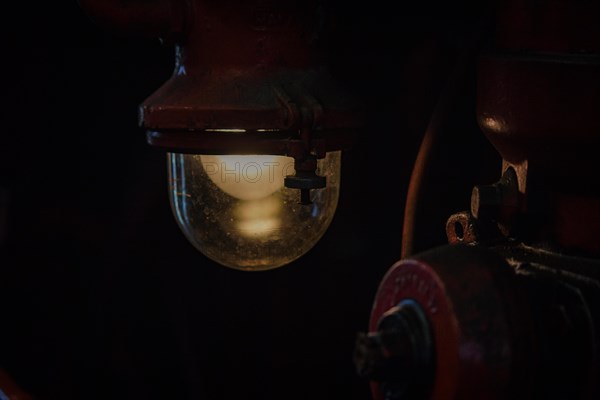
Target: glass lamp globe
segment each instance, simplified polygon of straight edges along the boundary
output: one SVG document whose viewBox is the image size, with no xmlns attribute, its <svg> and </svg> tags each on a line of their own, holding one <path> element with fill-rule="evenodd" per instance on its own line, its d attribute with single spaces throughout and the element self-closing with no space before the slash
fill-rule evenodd
<svg viewBox="0 0 600 400">
<path fill-rule="evenodd" d="M 178 224 L 189 241 L 201 252 L 219 264 L 236 269 L 252 271 L 273 269 L 292 262 L 310 250 L 323 235 L 332 221 L 337 205 L 339 194 L 341 151 L 327 152 L 326 157 L 317 161 L 317 174 L 326 178 L 325 188 L 310 190 L 310 204 L 300 204 L 300 190 L 284 187 L 285 176 L 294 175 L 294 158 L 274 155 L 207 155 L 168 153 L 169 186 L 171 206 Z"/>
</svg>

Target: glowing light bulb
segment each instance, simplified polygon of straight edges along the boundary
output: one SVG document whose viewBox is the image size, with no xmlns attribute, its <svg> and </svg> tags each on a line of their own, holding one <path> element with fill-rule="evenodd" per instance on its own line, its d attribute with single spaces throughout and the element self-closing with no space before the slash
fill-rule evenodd
<svg viewBox="0 0 600 400">
<path fill-rule="evenodd" d="M 264 155 L 200 155 L 199 159 L 207 175 L 219 188 L 229 195 L 242 200 L 252 200 L 264 198 L 282 188 L 284 184 L 284 177 L 289 174 L 285 171 L 293 172 L 294 160 L 288 157 Z"/>
<path fill-rule="evenodd" d="M 234 214 L 237 218 L 236 225 L 239 231 L 243 236 L 252 237 L 266 236 L 273 233 L 280 228 L 282 222 L 281 213 L 282 203 L 277 199 L 269 196 L 268 198 L 246 202 L 242 202 L 235 207 Z"/>
<path fill-rule="evenodd" d="M 323 159 L 318 161 L 317 173 L 327 178 L 326 188 L 311 190 L 311 205 L 299 205 L 300 191 L 284 187 L 285 176 L 294 174 L 294 160 L 288 157 L 269 155 L 194 155 L 172 153 L 168 155 L 171 204 L 176 218 L 185 235 L 196 248 L 213 260 L 228 267 L 246 270 L 262 270 L 275 268 L 290 263 L 310 250 L 326 231 L 333 217 L 338 202 L 341 156 L 341 152 L 331 152 Z"/>
</svg>

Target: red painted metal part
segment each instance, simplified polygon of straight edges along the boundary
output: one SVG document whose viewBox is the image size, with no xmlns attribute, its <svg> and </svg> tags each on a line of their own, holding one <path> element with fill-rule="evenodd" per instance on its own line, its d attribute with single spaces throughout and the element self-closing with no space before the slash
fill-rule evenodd
<svg viewBox="0 0 600 400">
<path fill-rule="evenodd" d="M 224 154 L 228 153 L 243 154 L 285 154 L 293 157 L 296 152 L 302 152 L 306 145 L 292 132 L 272 132 L 268 134 L 248 132 L 242 135 L 234 133 L 219 132 L 175 131 L 148 131 L 147 136 L 148 143 L 157 147 L 168 148 L 172 151 L 179 153 L 210 154 Z M 326 139 L 318 131 L 311 141 L 311 145 L 316 155 L 321 158 L 328 152 L 352 147 L 355 138 L 358 133 L 348 130 L 328 131 Z"/>
<path fill-rule="evenodd" d="M 328 149 L 339 150 L 348 147 L 361 123 L 361 116 L 355 103 L 342 93 L 324 69 L 301 71 L 281 70 L 259 71 L 250 69 L 246 71 L 189 71 L 178 73 L 157 92 L 145 101 L 140 110 L 141 123 L 149 132 L 148 139 L 150 144 L 171 148 L 181 148 L 182 144 L 179 139 L 185 138 L 188 148 L 209 151 L 213 148 L 227 148 L 231 142 L 289 139 L 299 138 L 299 131 L 304 124 L 314 125 L 313 138 L 324 140 Z M 304 117 L 315 112 L 312 99 L 319 98 L 318 111 L 322 113 L 318 121 L 307 122 Z M 223 130 L 245 130 L 235 135 L 223 134 Z"/>
<path fill-rule="evenodd" d="M 596 378 L 600 367 L 598 360 L 600 293 L 600 262 L 596 259 L 574 257 L 513 243 L 495 247 L 457 245 L 437 248 L 400 262 L 393 266 L 380 284 L 370 319 L 371 333 L 381 332 L 379 321 L 402 302 L 410 299 L 420 305 L 428 321 L 434 344 L 435 369 L 428 399 L 512 399 L 553 398 L 595 399 L 600 393 L 600 385 Z M 374 400 L 383 400 L 389 385 L 385 381 L 371 383 Z M 395 377 L 409 385 L 415 381 L 405 369 L 394 370 Z"/>
<path fill-rule="evenodd" d="M 458 352 L 449 349 L 456 349 L 459 333 L 450 313 L 451 304 L 447 300 L 443 288 L 443 284 L 428 265 L 414 260 L 407 260 L 395 264 L 386 275 L 380 285 L 371 315 L 369 327 L 369 332 L 375 332 L 381 318 L 388 310 L 397 305 L 404 299 L 414 299 L 424 310 L 434 333 L 435 349 L 450 350 L 436 357 L 436 373 L 443 372 L 446 378 L 441 382 L 437 382 L 432 390 L 433 396 L 438 396 L 442 393 L 453 393 L 456 389 L 455 384 L 458 373 Z M 371 387 L 374 400 L 383 400 L 384 396 L 380 391 L 378 383 L 372 382 Z"/>
<path fill-rule="evenodd" d="M 551 0 L 543 2 L 510 0 L 501 4 L 498 10 L 496 42 L 493 49 L 482 57 L 479 65 L 477 119 L 480 126 L 504 160 L 504 169 L 512 167 L 517 171 L 520 191 L 524 199 L 522 212 L 544 222 L 535 227 L 531 225 L 525 241 L 531 243 L 542 242 L 571 253 L 600 256 L 598 237 L 600 230 L 600 182 L 597 178 L 597 172 L 600 168 L 598 153 L 600 146 L 600 45 L 600 2 Z"/>
<path fill-rule="evenodd" d="M 571 185 L 576 178 L 576 185 L 583 181 L 592 184 L 596 181 L 590 179 L 598 169 L 597 150 L 600 145 L 600 119 L 597 114 L 600 107 L 600 56 L 545 55 L 496 52 L 482 57 L 479 66 L 477 122 L 506 161 L 516 165 L 527 160 L 531 168 L 550 179 L 553 187 Z"/>
<path fill-rule="evenodd" d="M 527 0 L 505 0 L 497 3 L 497 28 L 496 43 L 498 47 L 518 51 L 536 51 L 550 53 L 600 53 L 600 25 L 598 21 L 600 14 L 600 5 L 597 1 L 579 0 L 547 0 L 543 1 Z"/>
<path fill-rule="evenodd" d="M 505 167 L 514 167 L 519 176 L 519 189 L 525 200 L 524 213 L 542 215 L 547 222 L 531 232 L 528 242 L 547 241 L 569 252 L 598 256 L 600 252 L 598 237 L 600 230 L 600 182 L 597 178 L 597 172 L 600 168 L 598 153 L 600 146 L 600 120 L 597 116 L 600 105 L 600 55 L 549 55 L 496 52 L 482 58 L 479 67 L 477 122 L 504 159 Z"/>
<path fill-rule="evenodd" d="M 278 154 L 318 153 L 323 157 L 324 151 L 348 149 L 363 121 L 360 104 L 339 86 L 326 69 L 322 51 L 324 39 L 322 8 L 319 1 L 255 1 L 227 0 L 223 1 L 193 0 L 114 1 L 94 0 L 80 0 L 82 5 L 95 20 L 113 30 L 165 37 L 176 41 L 176 66 L 173 76 L 141 105 L 139 115 L 140 124 L 148 131 L 148 144 L 179 152 L 226 153 L 268 152 Z M 237 130 L 236 136 L 225 131 Z M 302 140 L 305 150 L 298 147 Z"/>
<path fill-rule="evenodd" d="M 322 146 L 333 151 L 346 148 L 362 122 L 359 104 L 336 83 L 326 70 L 321 52 L 322 30 L 319 24 L 319 4 L 315 1 L 245 2 L 232 0 L 217 2 L 193 0 L 189 34 L 177 50 L 176 67 L 173 77 L 143 103 L 140 109 L 140 124 L 149 131 L 148 142 L 171 150 L 187 147 L 187 151 L 213 152 L 224 149 L 228 152 L 239 151 L 230 149 L 231 135 L 213 134 L 225 130 L 244 130 L 236 136 L 248 136 L 249 147 L 255 146 L 249 141 L 265 143 L 273 140 L 268 151 L 279 154 L 285 153 L 278 140 L 302 140 L 314 151 L 318 151 L 314 138 L 325 142 Z M 311 132 L 308 138 L 299 137 L 302 130 Z"/>
<path fill-rule="evenodd" d="M 370 332 L 376 331 L 378 323 L 384 313 L 405 299 L 413 299 L 422 307 L 429 321 L 435 344 L 435 376 L 430 399 L 507 399 L 526 398 L 528 382 L 521 382 L 522 370 L 529 364 L 520 358 L 524 344 L 532 342 L 526 321 L 527 305 L 520 302 L 521 291 L 515 290 L 514 273 L 501 257 L 484 248 L 460 246 L 446 246 L 397 263 L 389 271 L 380 284 L 370 319 Z M 378 383 L 372 383 L 373 399 L 384 400 Z"/>
<path fill-rule="evenodd" d="M 600 198 L 578 194 L 566 194 L 556 193 L 552 196 L 551 213 L 553 217 L 550 222 L 554 240 L 559 243 L 565 248 L 571 250 L 582 250 L 591 255 L 600 255 Z"/>
<path fill-rule="evenodd" d="M 379 289 L 370 322 L 371 332 L 377 332 L 380 317 L 404 299 L 413 298 L 425 309 L 435 341 L 436 369 L 430 399 L 507 399 L 560 398 L 595 399 L 600 392 L 597 376 L 599 368 L 600 280 L 600 183 L 598 179 L 600 138 L 600 26 L 596 22 L 600 16 L 600 3 L 585 1 L 508 1 L 498 3 L 496 40 L 493 47 L 481 56 L 479 64 L 477 117 L 479 125 L 503 158 L 502 179 L 496 185 L 477 186 L 472 194 L 471 212 L 457 213 L 449 219 L 447 228 L 450 242 L 458 245 L 454 251 L 446 247 L 435 249 L 398 263 L 388 272 Z M 386 386 L 372 383 L 374 398 L 381 400 Z M 458 243 L 472 243 L 470 248 Z"/>
<path fill-rule="evenodd" d="M 123 1 L 117 0 L 78 0 L 80 5 L 97 24 L 109 30 L 122 34 L 155 37 L 160 37 L 164 39 L 171 39 L 180 38 L 185 30 L 185 16 L 188 5 L 187 0 L 152 0 L 148 1 L 136 0 Z"/>
</svg>

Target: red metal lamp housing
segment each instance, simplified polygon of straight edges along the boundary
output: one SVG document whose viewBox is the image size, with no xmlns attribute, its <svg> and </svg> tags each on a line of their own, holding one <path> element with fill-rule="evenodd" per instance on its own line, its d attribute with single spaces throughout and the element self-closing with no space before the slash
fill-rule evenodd
<svg viewBox="0 0 600 400">
<path fill-rule="evenodd" d="M 350 145 L 361 121 L 358 103 L 336 84 L 325 68 L 322 53 L 322 9 L 317 1 L 234 1 L 178 0 L 133 1 L 80 0 L 82 7 L 99 23 L 120 32 L 160 37 L 177 45 L 174 76 L 140 106 L 140 123 L 147 131 L 148 144 L 168 150 L 169 187 L 172 207 L 177 221 L 188 239 L 205 255 L 226 266 L 246 270 L 265 270 L 285 265 L 307 252 L 322 236 L 332 220 L 339 194 L 341 151 Z"/>
</svg>

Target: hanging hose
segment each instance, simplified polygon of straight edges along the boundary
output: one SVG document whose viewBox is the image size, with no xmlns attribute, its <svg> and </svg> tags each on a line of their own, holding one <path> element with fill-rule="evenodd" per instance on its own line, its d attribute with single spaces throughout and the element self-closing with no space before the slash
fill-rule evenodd
<svg viewBox="0 0 600 400">
<path fill-rule="evenodd" d="M 404 215 L 402 237 L 401 258 L 407 258 L 414 252 L 415 230 L 417 224 L 419 209 L 419 200 L 421 199 L 428 170 L 430 166 L 430 160 L 433 148 L 439 140 L 441 133 L 451 114 L 453 101 L 465 86 L 467 81 L 469 68 L 475 62 L 489 30 L 492 13 L 486 9 L 469 42 L 459 55 L 455 64 L 439 97 L 423 137 L 414 165 L 409 184 Z"/>
</svg>

